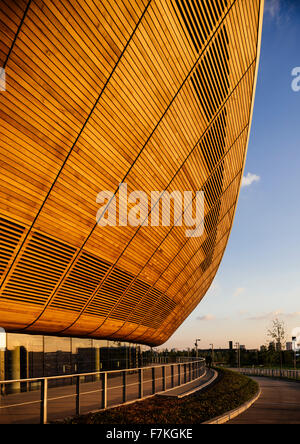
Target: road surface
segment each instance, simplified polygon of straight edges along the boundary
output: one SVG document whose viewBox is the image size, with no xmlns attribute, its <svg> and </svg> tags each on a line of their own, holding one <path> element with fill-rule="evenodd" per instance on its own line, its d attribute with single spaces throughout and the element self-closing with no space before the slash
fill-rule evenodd
<svg viewBox="0 0 300 444">
<path fill-rule="evenodd" d="M 300 424 L 300 383 L 261 377 L 253 377 L 259 384 L 262 390 L 262 394 L 259 400 L 247 411 L 227 424 Z"/>
</svg>

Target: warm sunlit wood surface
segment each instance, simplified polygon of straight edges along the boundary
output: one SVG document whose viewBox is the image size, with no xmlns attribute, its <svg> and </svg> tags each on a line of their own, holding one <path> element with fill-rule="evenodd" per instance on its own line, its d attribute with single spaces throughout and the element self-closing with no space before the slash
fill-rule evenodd
<svg viewBox="0 0 300 444">
<path fill-rule="evenodd" d="M 18 331 L 127 340 L 154 345 L 161 344 L 170 336 L 202 299 L 216 274 L 226 246 L 233 220 L 244 167 L 255 85 L 263 8 L 263 0 L 23 0 L 0 0 L 0 66 L 6 69 L 7 90 L 0 92 L 0 154 L 1 158 L 0 227 L 0 325 L 10 331 Z M 117 191 L 121 181 L 127 182 L 129 191 L 174 190 L 205 190 L 205 234 L 198 238 L 186 238 L 185 227 L 98 227 L 96 223 L 96 195 L 103 190 Z"/>
</svg>

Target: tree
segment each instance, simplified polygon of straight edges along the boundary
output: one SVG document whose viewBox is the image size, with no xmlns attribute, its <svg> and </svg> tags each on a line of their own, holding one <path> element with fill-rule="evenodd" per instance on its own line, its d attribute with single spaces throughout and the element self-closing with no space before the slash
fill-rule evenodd
<svg viewBox="0 0 300 444">
<path fill-rule="evenodd" d="M 268 335 L 275 343 L 276 350 L 279 352 L 280 358 L 280 368 L 282 372 L 282 352 L 285 346 L 285 343 L 287 338 L 286 327 L 284 322 L 279 320 L 280 319 L 277 319 L 273 320 L 271 329 L 268 329 Z"/>
</svg>

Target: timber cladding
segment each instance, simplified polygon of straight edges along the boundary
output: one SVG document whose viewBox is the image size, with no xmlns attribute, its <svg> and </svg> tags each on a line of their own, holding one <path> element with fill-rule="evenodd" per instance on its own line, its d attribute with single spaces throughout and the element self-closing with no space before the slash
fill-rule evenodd
<svg viewBox="0 0 300 444">
<path fill-rule="evenodd" d="M 157 345 L 166 341 L 201 300 L 209 288 L 221 262 L 233 222 L 244 167 L 252 114 L 262 25 L 263 0 L 0 0 L 0 66 L 6 71 L 6 91 L 0 91 L 0 131 L 1 181 L 0 206 L 0 325 L 7 330 L 71 336 L 115 339 Z M 184 227 L 98 227 L 95 219 L 98 208 L 96 197 L 101 190 L 117 191 L 120 182 L 126 182 L 129 191 L 138 190 L 203 190 L 205 194 L 204 234 L 198 238 L 186 238 Z"/>
</svg>

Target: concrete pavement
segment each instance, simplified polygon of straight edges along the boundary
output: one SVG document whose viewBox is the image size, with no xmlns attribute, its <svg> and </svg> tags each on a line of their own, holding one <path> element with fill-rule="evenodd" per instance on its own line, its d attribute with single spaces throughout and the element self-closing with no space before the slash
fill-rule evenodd
<svg viewBox="0 0 300 444">
<path fill-rule="evenodd" d="M 300 424 L 300 383 L 261 377 L 252 378 L 258 382 L 262 390 L 261 398 L 247 411 L 227 424 Z"/>
<path fill-rule="evenodd" d="M 158 395 L 164 397 L 168 397 L 175 398 L 179 399 L 190 395 L 200 390 L 202 390 L 208 386 L 216 380 L 218 376 L 218 374 L 215 370 L 211 369 L 207 369 L 206 373 L 199 379 L 193 381 L 189 383 L 175 388 L 169 391 L 164 392 Z"/>
</svg>

